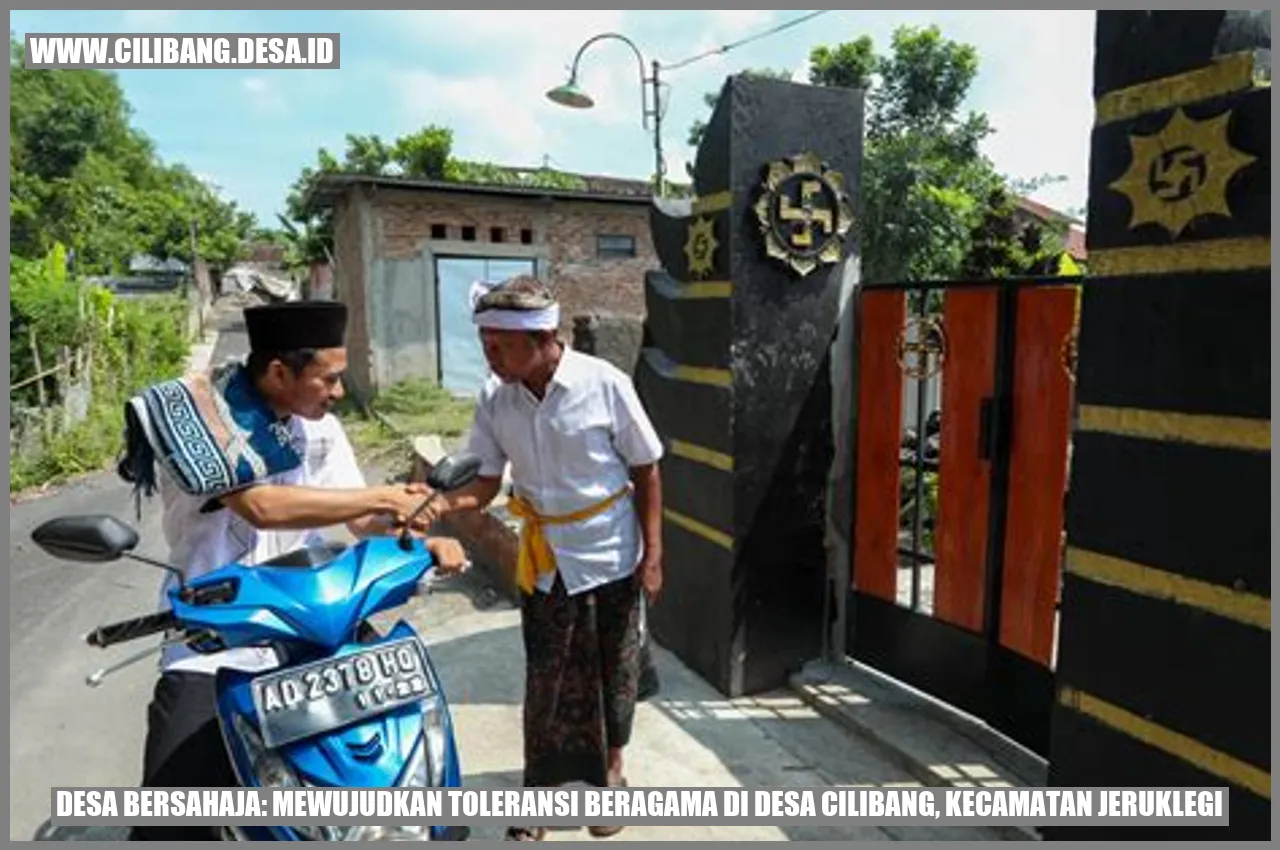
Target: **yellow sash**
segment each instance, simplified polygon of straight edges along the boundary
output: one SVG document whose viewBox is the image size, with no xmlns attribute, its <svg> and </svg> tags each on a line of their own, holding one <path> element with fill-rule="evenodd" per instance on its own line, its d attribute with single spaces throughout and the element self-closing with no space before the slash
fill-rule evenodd
<svg viewBox="0 0 1280 850">
<path fill-rule="evenodd" d="M 539 577 L 554 570 L 556 566 L 554 553 L 544 534 L 543 527 L 547 525 L 559 525 L 581 521 L 601 513 L 629 493 L 632 488 L 628 485 L 605 499 L 573 513 L 556 516 L 539 515 L 528 501 L 513 493 L 509 500 L 508 507 L 511 513 L 523 520 L 516 574 L 517 584 L 525 594 L 531 594 Z"/>
</svg>

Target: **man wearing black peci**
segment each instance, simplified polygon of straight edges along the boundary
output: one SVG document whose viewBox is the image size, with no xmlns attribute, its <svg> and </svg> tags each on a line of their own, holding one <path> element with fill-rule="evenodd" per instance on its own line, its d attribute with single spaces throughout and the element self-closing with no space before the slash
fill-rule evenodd
<svg viewBox="0 0 1280 850">
<path fill-rule="evenodd" d="M 190 579 L 233 561 L 253 565 L 323 540 L 320 529 L 341 524 L 357 537 L 395 533 L 428 495 L 424 484 L 367 486 L 341 424 L 330 410 L 344 393 L 346 307 L 338 302 L 294 302 L 249 308 L 244 315 L 251 349 L 246 362 L 228 362 L 205 372 L 148 387 L 126 406 L 126 453 L 118 471 L 141 495 L 160 490 L 169 561 Z M 215 706 L 214 673 L 223 666 L 253 672 L 271 669 L 280 662 L 269 648 L 240 648 L 204 655 L 177 643 L 166 648 L 149 709 L 143 773 L 143 787 L 229 787 L 239 784 L 220 732 Z M 131 840 L 217 840 L 219 834 L 212 827 L 134 827 Z M 428 538 L 426 544 L 444 573 L 459 570 L 467 564 L 461 545 L 449 538 Z M 174 579 L 170 574 L 161 589 L 160 604 L 166 610 Z M 425 528 L 426 519 L 414 522 L 415 531 Z"/>
</svg>

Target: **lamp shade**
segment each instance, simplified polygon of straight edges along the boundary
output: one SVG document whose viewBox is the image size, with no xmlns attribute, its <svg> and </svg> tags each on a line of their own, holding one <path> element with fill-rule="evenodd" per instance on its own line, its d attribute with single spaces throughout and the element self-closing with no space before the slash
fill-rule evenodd
<svg viewBox="0 0 1280 850">
<path fill-rule="evenodd" d="M 571 79 L 570 81 L 547 92 L 548 99 L 560 105 L 575 108 L 591 108 L 594 104 L 593 100 L 577 85 L 575 80 Z"/>
</svg>

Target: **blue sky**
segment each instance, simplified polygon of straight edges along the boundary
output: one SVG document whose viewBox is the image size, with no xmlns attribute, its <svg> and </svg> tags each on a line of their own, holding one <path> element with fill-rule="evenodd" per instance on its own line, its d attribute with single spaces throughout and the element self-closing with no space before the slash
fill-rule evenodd
<svg viewBox="0 0 1280 850">
<path fill-rule="evenodd" d="M 322 145 L 341 155 L 345 133 L 376 133 L 389 140 L 433 122 L 455 130 L 455 156 L 520 165 L 550 164 L 566 170 L 645 178 L 652 171 L 652 139 L 640 124 L 639 72 L 634 55 L 618 41 L 598 42 L 583 57 L 580 81 L 598 103 L 591 111 L 569 110 L 546 101 L 544 91 L 564 81 L 575 51 L 586 38 L 603 31 L 621 32 L 637 43 L 646 58 L 670 64 L 804 15 L 804 10 L 650 11 L 55 11 L 13 10 L 10 27 L 20 39 L 26 32 L 340 32 L 340 70 L 122 70 L 118 76 L 134 111 L 134 125 L 151 137 L 165 160 L 184 163 L 271 226 L 290 184 Z M 938 24 L 946 37 L 975 44 L 982 64 L 967 106 L 987 112 L 997 132 L 985 149 L 1002 171 L 1022 178 L 1047 173 L 1066 175 L 1069 181 L 1040 190 L 1034 198 L 1059 209 L 1083 207 L 1087 193 L 1094 11 L 866 11 L 834 10 L 798 26 L 664 75 L 670 87 L 662 141 L 670 175 L 680 176 L 694 152 L 684 144 L 690 122 L 706 114 L 701 95 L 719 88 L 726 75 L 750 67 L 788 68 L 803 82 L 810 48 L 869 35 L 884 48 L 896 26 Z"/>
</svg>

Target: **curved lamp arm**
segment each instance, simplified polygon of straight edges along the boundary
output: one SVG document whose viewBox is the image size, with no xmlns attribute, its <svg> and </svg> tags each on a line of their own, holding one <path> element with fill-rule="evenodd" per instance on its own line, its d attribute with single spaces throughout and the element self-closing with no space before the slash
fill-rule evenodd
<svg viewBox="0 0 1280 850">
<path fill-rule="evenodd" d="M 620 34 L 609 32 L 593 36 L 581 45 L 574 58 L 570 74 L 570 83 L 576 82 L 579 64 L 582 57 L 588 47 L 601 40 L 610 39 L 618 40 L 630 47 L 637 59 L 641 85 L 640 89 L 642 101 L 642 125 L 645 129 L 649 129 L 648 121 L 650 113 L 645 96 L 645 85 L 651 81 L 645 77 L 644 60 L 641 51 L 629 38 Z M 659 105 L 655 101 L 654 108 L 655 113 Z"/>
</svg>

